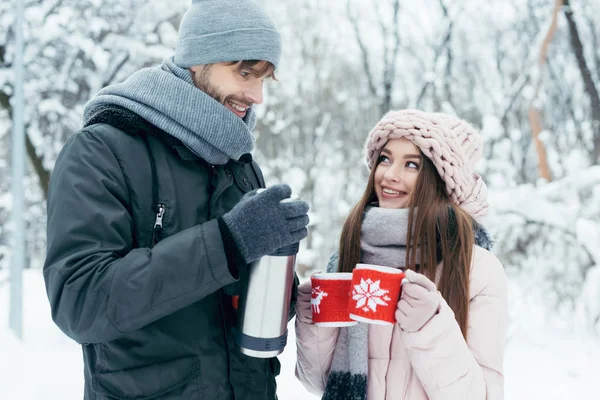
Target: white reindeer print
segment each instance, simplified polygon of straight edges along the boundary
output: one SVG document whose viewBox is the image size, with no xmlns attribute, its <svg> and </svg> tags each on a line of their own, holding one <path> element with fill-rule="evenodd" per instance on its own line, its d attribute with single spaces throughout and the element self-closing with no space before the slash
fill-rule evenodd
<svg viewBox="0 0 600 400">
<path fill-rule="evenodd" d="M 317 286 L 312 289 L 312 293 L 311 302 L 313 313 L 320 313 L 320 308 L 319 306 L 323 298 L 328 296 L 328 294 L 320 289 L 320 286 Z"/>
</svg>

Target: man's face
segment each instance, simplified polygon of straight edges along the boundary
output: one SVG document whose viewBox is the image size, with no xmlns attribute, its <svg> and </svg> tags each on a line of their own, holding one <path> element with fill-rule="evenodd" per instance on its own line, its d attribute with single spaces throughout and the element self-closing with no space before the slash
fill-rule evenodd
<svg viewBox="0 0 600 400">
<path fill-rule="evenodd" d="M 267 61 L 260 61 L 255 63 L 246 62 L 230 63 L 219 63 L 194 66 L 190 68 L 195 86 L 222 104 L 240 118 L 244 118 L 249 107 L 253 105 L 262 103 L 263 99 L 263 80 L 272 76 L 272 69 Z"/>
</svg>

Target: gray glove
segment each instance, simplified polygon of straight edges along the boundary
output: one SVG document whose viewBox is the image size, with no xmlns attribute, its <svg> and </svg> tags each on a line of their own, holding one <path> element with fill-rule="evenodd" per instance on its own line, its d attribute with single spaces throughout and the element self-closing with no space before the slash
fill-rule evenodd
<svg viewBox="0 0 600 400">
<path fill-rule="evenodd" d="M 309 206 L 307 202 L 299 200 L 281 201 L 291 196 L 291 187 L 282 184 L 273 186 L 260 192 L 254 191 L 246 194 L 234 208 L 221 217 L 235 243 L 241 257 L 245 263 L 250 263 L 265 255 L 270 254 L 281 248 L 298 242 L 306 237 L 308 233 L 306 226 L 309 222 L 308 212 Z"/>
</svg>

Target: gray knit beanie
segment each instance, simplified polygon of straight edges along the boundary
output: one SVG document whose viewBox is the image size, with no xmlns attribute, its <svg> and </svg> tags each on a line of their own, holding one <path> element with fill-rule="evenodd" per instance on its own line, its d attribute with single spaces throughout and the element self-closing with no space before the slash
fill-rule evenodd
<svg viewBox="0 0 600 400">
<path fill-rule="evenodd" d="M 270 62 L 276 67 L 279 62 L 281 54 L 281 38 L 273 22 L 262 7 L 253 0 L 193 0 L 191 7 L 187 10 L 182 19 L 179 31 L 179 37 L 174 60 L 176 65 L 182 68 L 188 68 L 195 65 L 211 64 L 219 62 L 231 62 L 249 60 L 262 60 Z"/>
</svg>

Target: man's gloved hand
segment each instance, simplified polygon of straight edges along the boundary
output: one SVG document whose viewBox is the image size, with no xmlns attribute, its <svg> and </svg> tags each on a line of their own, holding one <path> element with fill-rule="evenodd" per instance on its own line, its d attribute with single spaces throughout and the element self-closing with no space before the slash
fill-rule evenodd
<svg viewBox="0 0 600 400">
<path fill-rule="evenodd" d="M 270 254 L 283 247 L 298 242 L 308 235 L 307 227 L 309 220 L 307 213 L 310 207 L 307 202 L 299 200 L 280 201 L 291 197 L 291 187 L 282 184 L 270 187 L 260 192 L 255 191 L 247 193 L 234 208 L 221 217 L 229 232 L 223 234 L 225 241 L 230 233 L 244 262 L 248 264 L 265 255 Z"/>
</svg>

